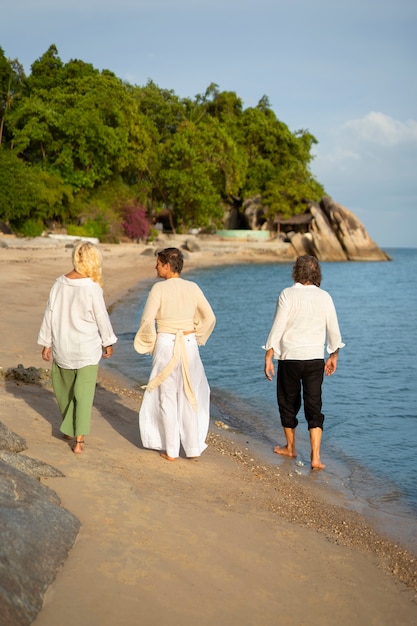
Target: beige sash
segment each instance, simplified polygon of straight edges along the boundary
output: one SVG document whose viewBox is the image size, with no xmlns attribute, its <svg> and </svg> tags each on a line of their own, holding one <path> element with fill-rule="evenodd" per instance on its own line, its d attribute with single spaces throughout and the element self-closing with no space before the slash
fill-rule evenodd
<svg viewBox="0 0 417 626">
<path fill-rule="evenodd" d="M 143 387 L 149 391 L 153 390 L 159 386 L 166 380 L 173 371 L 181 356 L 181 365 L 185 394 L 190 403 L 195 411 L 197 411 L 197 401 L 194 393 L 191 387 L 188 358 L 184 338 L 184 333 L 182 330 L 178 330 L 175 336 L 174 349 L 173 354 L 170 360 L 167 364 L 147 385 Z"/>
</svg>

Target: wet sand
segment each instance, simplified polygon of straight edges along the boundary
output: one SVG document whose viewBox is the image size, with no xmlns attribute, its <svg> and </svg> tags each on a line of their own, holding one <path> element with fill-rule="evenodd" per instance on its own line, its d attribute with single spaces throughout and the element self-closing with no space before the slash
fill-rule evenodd
<svg viewBox="0 0 417 626">
<path fill-rule="evenodd" d="M 62 505 L 79 517 L 82 528 L 65 564 L 46 593 L 43 607 L 34 626 L 69 626 L 159 624 L 166 620 L 175 625 L 264 625 L 373 624 L 417 624 L 417 588 L 416 555 L 378 534 L 361 515 L 345 507 L 342 499 L 300 479 L 290 468 L 291 460 L 277 459 L 276 465 L 263 462 L 240 434 L 226 431 L 212 423 L 208 441 L 209 447 L 198 461 L 182 459 L 170 464 L 154 452 L 140 447 L 137 417 L 142 395 L 139 389 L 116 377 L 107 368 L 100 371 L 91 429 L 83 454 L 75 455 L 59 433 L 59 415 L 51 388 L 0 378 L 1 421 L 28 440 L 26 454 L 59 468 L 66 477 L 41 479 L 61 497 Z M 17 366 L 44 368 L 36 338 L 52 280 L 71 269 L 71 250 L 62 244 L 56 247 L 22 247 L 0 247 L 1 346 L 0 365 L 4 371 Z M 104 257 L 105 298 L 109 306 L 144 279 L 154 277 L 155 258 L 141 244 L 101 245 Z M 187 255 L 186 268 L 215 263 L 292 260 L 268 244 L 216 244 L 199 241 L 200 251 Z M 171 240 L 162 245 L 178 245 Z"/>
</svg>

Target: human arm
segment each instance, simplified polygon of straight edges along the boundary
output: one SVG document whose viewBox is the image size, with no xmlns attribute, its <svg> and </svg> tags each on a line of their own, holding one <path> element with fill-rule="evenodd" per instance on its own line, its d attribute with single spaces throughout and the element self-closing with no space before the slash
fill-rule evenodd
<svg viewBox="0 0 417 626">
<path fill-rule="evenodd" d="M 144 308 L 139 326 L 135 336 L 133 345 L 136 352 L 140 354 L 151 354 L 154 348 L 157 336 L 155 324 L 156 317 L 160 306 L 160 299 L 154 285 L 149 294 Z"/>
<path fill-rule="evenodd" d="M 43 347 L 42 354 L 42 359 L 46 361 L 50 361 L 51 359 L 52 349 L 49 347 Z"/>
<path fill-rule="evenodd" d="M 197 303 L 196 312 L 194 318 L 195 333 L 198 345 L 205 345 L 215 326 L 216 322 L 215 316 L 210 304 L 205 297 L 202 291 L 198 288 L 199 293 Z"/>
<path fill-rule="evenodd" d="M 329 300 L 327 304 L 326 324 L 327 346 L 327 353 L 330 355 L 336 354 L 336 360 L 339 349 L 343 348 L 345 345 L 342 341 L 341 333 L 340 332 L 336 310 L 333 301 L 329 295 Z"/>
<path fill-rule="evenodd" d="M 326 376 L 330 376 L 336 372 L 338 359 L 339 350 L 345 346 L 342 340 L 335 308 L 331 297 L 327 317 L 326 327 L 327 339 L 327 351 L 329 355 L 326 361 L 324 370 Z"/>
<path fill-rule="evenodd" d="M 325 364 L 325 375 L 328 376 L 334 374 L 337 368 L 338 355 L 339 349 L 337 349 L 337 350 L 330 354 Z"/>
<path fill-rule="evenodd" d="M 52 356 L 52 312 L 50 304 L 51 296 L 50 296 L 46 307 L 44 313 L 42 321 L 37 340 L 38 345 L 43 346 L 42 351 L 42 359 L 46 361 L 50 361 Z"/>
<path fill-rule="evenodd" d="M 102 358 L 106 359 L 111 357 L 113 353 L 113 347 L 112 345 L 108 345 L 110 346 L 103 347 L 103 351 Z"/>
<path fill-rule="evenodd" d="M 282 338 L 287 326 L 289 310 L 286 289 L 280 295 L 277 301 L 273 322 L 264 348 L 268 351 L 269 349 L 273 350 L 271 359 L 275 357 L 278 358 L 281 356 Z"/>
<path fill-rule="evenodd" d="M 102 354 L 103 358 L 109 358 L 111 355 L 113 350 L 112 346 L 118 339 L 114 333 L 104 299 L 102 288 L 98 285 L 94 285 L 93 304 L 94 316 L 101 339 L 102 345 Z"/>
<path fill-rule="evenodd" d="M 275 374 L 275 370 L 273 362 L 274 352 L 273 348 L 269 348 L 271 349 L 266 350 L 265 357 L 265 365 L 264 370 L 266 378 L 271 381 Z"/>
</svg>

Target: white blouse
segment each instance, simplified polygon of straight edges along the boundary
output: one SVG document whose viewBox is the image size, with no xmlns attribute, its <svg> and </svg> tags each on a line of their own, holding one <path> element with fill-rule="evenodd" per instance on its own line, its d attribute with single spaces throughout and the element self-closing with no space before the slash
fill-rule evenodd
<svg viewBox="0 0 417 626">
<path fill-rule="evenodd" d="M 101 286 L 89 278 L 70 279 L 63 275 L 57 278 L 51 289 L 38 337 L 37 344 L 47 347 L 52 347 L 53 358 L 57 365 L 64 369 L 77 369 L 89 365 L 97 365 L 101 358 L 103 347 L 110 346 L 117 342 L 106 307 Z"/>
<path fill-rule="evenodd" d="M 296 284 L 283 290 L 278 299 L 274 320 L 265 346 L 266 350 L 273 348 L 275 358 L 281 360 L 303 360 L 322 359 L 324 355 L 324 347 L 327 339 L 327 351 L 329 355 L 345 345 L 342 341 L 335 308 L 331 297 L 325 290 L 313 285 Z"/>
</svg>

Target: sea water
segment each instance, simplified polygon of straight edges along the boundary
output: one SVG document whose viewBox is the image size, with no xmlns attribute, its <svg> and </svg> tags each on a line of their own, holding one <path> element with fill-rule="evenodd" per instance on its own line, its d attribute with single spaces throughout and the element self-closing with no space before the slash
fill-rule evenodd
<svg viewBox="0 0 417 626">
<path fill-rule="evenodd" d="M 417 357 L 417 249 L 387 249 L 392 260 L 387 262 L 322 263 L 322 288 L 332 294 L 345 347 L 340 351 L 337 372 L 323 382 L 323 411 L 325 417 L 321 456 L 327 467 L 320 480 L 337 487 L 354 507 L 373 511 L 416 548 L 415 522 L 417 518 Z M 288 460 L 272 454 L 273 445 L 284 443 L 277 409 L 275 381 L 271 383 L 264 377 L 264 345 L 272 322 L 279 292 L 292 284 L 292 263 L 269 263 L 219 266 L 189 271 L 184 277 L 198 283 L 212 306 L 217 318 L 216 327 L 206 346 L 201 348 L 201 354 L 212 391 L 212 417 L 256 440 L 270 462 L 288 464 Z M 144 281 L 112 310 L 111 317 L 119 342 L 112 359 L 105 364 L 139 385 L 145 384 L 149 375 L 151 359 L 134 353 L 132 343 L 152 281 Z M 294 465 L 297 472 L 309 477 L 309 441 L 307 428 L 301 409 L 297 431 L 298 458 Z"/>
</svg>

